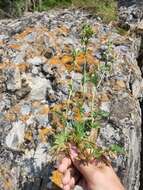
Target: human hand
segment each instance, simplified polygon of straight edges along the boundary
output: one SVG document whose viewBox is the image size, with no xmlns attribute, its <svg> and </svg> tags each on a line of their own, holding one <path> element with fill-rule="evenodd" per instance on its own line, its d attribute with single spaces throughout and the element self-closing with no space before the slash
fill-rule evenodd
<svg viewBox="0 0 143 190">
<path fill-rule="evenodd" d="M 70 154 L 70 158 L 67 157 L 63 158 L 63 159 L 58 168 L 58 169 L 62 174 L 63 172 L 62 185 L 63 190 L 69 190 L 74 189 L 75 185 L 79 185 L 85 190 L 125 190 L 119 179 L 115 173 L 112 167 L 100 162 L 97 163 L 95 160 L 91 162 L 84 164 L 80 162 L 82 161 L 77 160 L 77 157 L 78 155 L 75 147 L 71 147 Z"/>
</svg>

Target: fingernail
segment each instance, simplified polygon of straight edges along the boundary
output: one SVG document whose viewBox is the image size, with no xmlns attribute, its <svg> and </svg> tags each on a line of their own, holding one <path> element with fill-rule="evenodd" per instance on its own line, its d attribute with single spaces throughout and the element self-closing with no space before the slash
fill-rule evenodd
<svg viewBox="0 0 143 190">
<path fill-rule="evenodd" d="M 74 159 L 78 157 L 77 148 L 75 146 L 71 146 L 70 149 L 70 153 L 72 158 Z"/>
</svg>

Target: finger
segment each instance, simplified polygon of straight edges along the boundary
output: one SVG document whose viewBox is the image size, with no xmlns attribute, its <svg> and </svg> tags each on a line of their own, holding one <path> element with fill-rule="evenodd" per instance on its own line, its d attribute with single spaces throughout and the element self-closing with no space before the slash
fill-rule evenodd
<svg viewBox="0 0 143 190">
<path fill-rule="evenodd" d="M 74 164 L 75 166 L 86 179 L 87 180 L 91 180 L 93 176 L 92 176 L 95 171 L 96 168 L 94 167 L 95 166 L 89 163 L 82 163 L 82 162 L 78 160 L 74 160 Z"/>
<path fill-rule="evenodd" d="M 63 185 L 66 185 L 70 183 L 71 178 L 71 174 L 69 169 L 67 170 L 66 171 L 64 177 L 63 176 L 62 181 Z"/>
<path fill-rule="evenodd" d="M 55 167 L 58 168 L 59 166 L 62 162 L 62 161 L 65 157 L 65 155 L 61 154 L 57 157 L 59 158 L 56 160 Z"/>
<path fill-rule="evenodd" d="M 87 180 L 92 179 L 92 174 L 93 174 L 95 170 L 95 166 L 93 164 L 89 163 L 84 163 L 77 159 L 78 154 L 77 149 L 76 147 L 71 146 L 70 149 L 70 153 L 71 159 L 74 165 Z"/>
<path fill-rule="evenodd" d="M 70 185 L 68 184 L 64 186 L 63 189 L 66 190 L 70 190 Z"/>
<path fill-rule="evenodd" d="M 70 188 L 73 189 L 75 185 L 75 178 L 73 176 L 70 181 Z"/>
<path fill-rule="evenodd" d="M 64 173 L 71 164 L 71 159 L 70 159 L 66 157 L 62 160 L 62 161 L 58 168 L 58 170 L 62 173 Z"/>
</svg>

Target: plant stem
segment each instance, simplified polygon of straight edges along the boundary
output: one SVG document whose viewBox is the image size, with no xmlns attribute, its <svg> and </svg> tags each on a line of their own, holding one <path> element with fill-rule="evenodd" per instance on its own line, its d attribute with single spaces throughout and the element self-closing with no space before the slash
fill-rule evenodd
<svg viewBox="0 0 143 190">
<path fill-rule="evenodd" d="M 96 91 L 96 87 L 94 86 L 92 90 L 92 98 L 91 111 L 92 125 L 94 121 L 94 119 L 93 113 L 94 107 L 95 95 Z"/>
<path fill-rule="evenodd" d="M 83 92 L 84 96 L 86 92 L 86 84 L 85 86 L 86 82 L 86 75 L 87 75 L 86 71 L 87 63 L 88 63 L 87 56 L 87 51 L 88 41 L 85 45 L 84 50 L 85 61 L 84 62 L 84 67 L 83 76 L 84 74 L 83 79 Z"/>
<path fill-rule="evenodd" d="M 68 98 L 67 103 L 66 116 L 68 116 L 68 112 L 70 100 L 72 96 L 73 92 L 73 78 L 71 78 L 70 82 L 71 88 L 69 93 L 69 97 Z M 76 56 L 77 56 L 75 52 L 75 55 L 73 57 L 73 63 L 74 67 L 73 68 L 73 73 L 75 70 L 76 60 Z"/>
</svg>

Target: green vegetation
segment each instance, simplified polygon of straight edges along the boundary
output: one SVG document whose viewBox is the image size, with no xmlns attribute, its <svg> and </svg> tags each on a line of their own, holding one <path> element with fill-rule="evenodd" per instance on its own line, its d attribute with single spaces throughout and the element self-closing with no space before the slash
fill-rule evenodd
<svg viewBox="0 0 143 190">
<path fill-rule="evenodd" d="M 8 17 L 17 16 L 22 16 L 23 12 L 28 11 L 46 11 L 52 8 L 65 8 L 74 7 L 85 8 L 91 11 L 92 11 L 93 14 L 96 14 L 102 17 L 105 22 L 108 22 L 112 20 L 115 20 L 117 16 L 117 1 L 115 0 L 71 0 L 14 0 L 16 1 L 8 0 L 4 0 L 6 1 L 0 0 L 0 14 L 5 13 L 5 16 L 10 16 Z"/>
<path fill-rule="evenodd" d="M 69 82 L 69 95 L 68 100 L 59 106 L 55 105 L 51 112 L 53 121 L 53 128 L 55 128 L 55 132 L 53 142 L 52 156 L 53 154 L 56 160 L 60 154 L 65 154 L 69 157 L 70 146 L 73 145 L 77 147 L 79 159 L 83 161 L 87 161 L 93 159 L 93 158 L 100 159 L 108 163 L 105 156 L 110 156 L 114 155 L 118 153 L 123 153 L 123 149 L 117 145 L 112 145 L 103 149 L 102 147 L 98 146 L 96 142 L 97 140 L 100 129 L 102 126 L 102 122 L 108 119 L 110 113 L 101 110 L 95 102 L 95 98 L 97 94 L 98 89 L 103 81 L 106 74 L 111 71 L 113 57 L 109 56 L 112 51 L 112 44 L 106 41 L 108 48 L 103 56 L 103 58 L 107 64 L 100 66 L 89 64 L 87 56 L 89 52 L 88 47 L 90 43 L 90 39 L 96 34 L 93 31 L 91 26 L 87 24 L 82 26 L 81 37 L 81 43 L 82 47 L 81 50 L 73 50 L 73 64 L 72 62 L 73 67 L 72 71 L 74 71 L 77 64 L 76 59 L 77 55 L 82 53 L 84 57 L 84 62 L 82 65 L 82 72 L 83 76 L 82 83 L 82 87 L 79 91 L 75 91 L 72 77 Z M 84 106 L 87 105 L 88 100 L 88 112 Z M 86 87 L 92 84 L 89 91 Z M 90 67 L 92 67 L 92 71 L 90 71 Z"/>
</svg>

